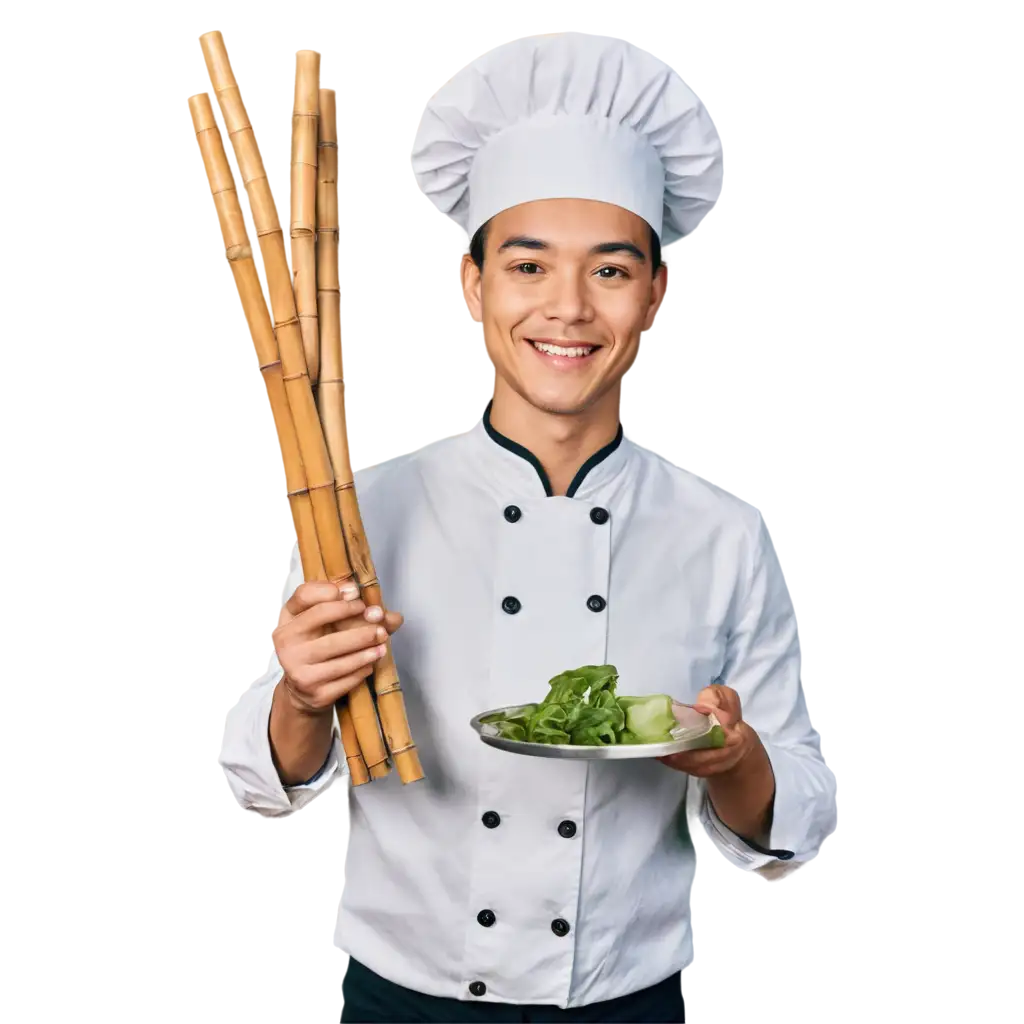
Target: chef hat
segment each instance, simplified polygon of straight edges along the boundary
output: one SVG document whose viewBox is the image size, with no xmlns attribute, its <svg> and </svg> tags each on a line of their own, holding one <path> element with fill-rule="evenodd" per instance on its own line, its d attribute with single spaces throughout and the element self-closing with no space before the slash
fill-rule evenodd
<svg viewBox="0 0 1024 1024">
<path fill-rule="evenodd" d="M 431 98 L 421 118 L 411 157 L 417 183 L 434 204 L 472 235 L 491 217 L 513 205 L 547 198 L 585 198 L 616 204 L 640 216 L 656 231 L 663 246 L 693 231 L 717 200 L 722 184 L 722 151 L 717 131 L 700 100 L 668 65 L 624 40 L 579 33 L 563 33 L 521 38 L 493 49 L 463 68 Z"/>
</svg>

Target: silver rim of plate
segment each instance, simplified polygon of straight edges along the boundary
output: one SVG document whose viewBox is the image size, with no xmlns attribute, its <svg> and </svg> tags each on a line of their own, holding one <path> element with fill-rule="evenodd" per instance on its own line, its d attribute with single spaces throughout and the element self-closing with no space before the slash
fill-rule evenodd
<svg viewBox="0 0 1024 1024">
<path fill-rule="evenodd" d="M 710 744 L 708 740 L 712 730 L 721 723 L 713 713 L 706 717 L 706 726 L 698 728 L 688 728 L 682 725 L 671 731 L 677 738 L 671 742 L 655 744 L 572 745 L 535 743 L 504 738 L 499 735 L 494 725 L 483 723 L 482 719 L 498 713 L 506 714 L 527 705 L 511 705 L 482 712 L 471 719 L 470 724 L 484 743 L 505 751 L 532 756 L 566 759 L 631 759 L 660 757 L 691 750 L 706 749 Z M 680 707 L 686 706 L 674 700 L 673 705 Z"/>
</svg>

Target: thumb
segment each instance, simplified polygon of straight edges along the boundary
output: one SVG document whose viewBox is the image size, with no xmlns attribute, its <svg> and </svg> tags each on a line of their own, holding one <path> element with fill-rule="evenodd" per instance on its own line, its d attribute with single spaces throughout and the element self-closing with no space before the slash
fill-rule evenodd
<svg viewBox="0 0 1024 1024">
<path fill-rule="evenodd" d="M 385 613 L 385 618 L 384 625 L 390 635 L 395 632 L 400 628 L 404 621 L 404 617 L 400 612 L 388 610 Z"/>
<path fill-rule="evenodd" d="M 718 709 L 722 707 L 722 702 L 721 695 L 717 687 L 707 686 L 700 691 L 694 703 L 697 705 L 702 705 L 714 709 Z"/>
</svg>

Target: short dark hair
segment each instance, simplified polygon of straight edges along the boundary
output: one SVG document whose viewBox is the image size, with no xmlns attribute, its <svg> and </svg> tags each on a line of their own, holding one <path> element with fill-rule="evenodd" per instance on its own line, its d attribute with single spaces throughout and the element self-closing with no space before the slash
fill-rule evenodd
<svg viewBox="0 0 1024 1024">
<path fill-rule="evenodd" d="M 487 231 L 491 220 L 488 220 L 475 232 L 470 242 L 469 255 L 476 266 L 482 273 Z M 661 265 L 661 244 L 657 233 L 648 225 L 649 230 L 652 265 L 652 276 L 657 273 Z"/>
</svg>

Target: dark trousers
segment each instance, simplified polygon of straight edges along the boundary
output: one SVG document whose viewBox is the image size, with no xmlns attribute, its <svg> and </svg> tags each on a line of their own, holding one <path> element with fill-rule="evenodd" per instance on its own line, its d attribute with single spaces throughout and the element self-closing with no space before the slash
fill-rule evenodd
<svg viewBox="0 0 1024 1024">
<path fill-rule="evenodd" d="M 567 1009 L 551 1005 L 520 1004 L 466 1001 L 423 994 L 387 981 L 351 957 L 343 983 L 343 1008 L 340 1022 L 377 1022 L 391 1024 L 410 1022 L 439 1022 L 443 1024 L 459 1024 L 465 1022 L 641 1022 L 648 1024 L 686 1022 L 680 972 L 649 988 L 618 998 Z"/>
</svg>

